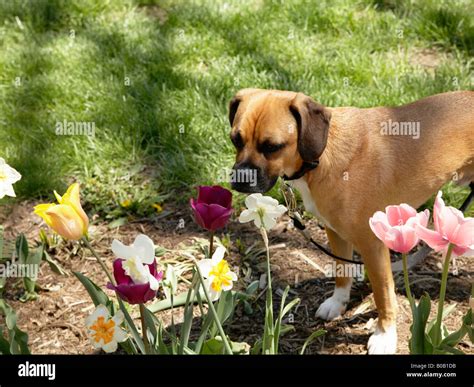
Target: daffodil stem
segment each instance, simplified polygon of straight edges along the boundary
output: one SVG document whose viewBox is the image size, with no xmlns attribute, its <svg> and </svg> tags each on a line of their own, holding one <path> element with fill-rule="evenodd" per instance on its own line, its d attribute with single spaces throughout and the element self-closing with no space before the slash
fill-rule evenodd
<svg viewBox="0 0 474 387">
<path fill-rule="evenodd" d="M 233 353 L 222 326 L 209 294 L 208 290 L 205 285 L 204 280 L 200 271 L 198 265 L 195 265 L 198 276 L 204 292 L 204 294 L 208 303 L 209 309 L 214 319 L 218 329 L 224 345 L 227 354 L 232 355 Z M 199 293 L 199 288 L 198 291 Z"/>
<path fill-rule="evenodd" d="M 444 302 L 445 298 L 447 285 L 447 281 L 449 270 L 450 259 L 454 245 L 450 243 L 447 250 L 445 257 L 443 268 L 441 283 L 440 293 L 438 303 L 438 308 L 434 340 L 434 344 L 437 345 L 441 342 L 441 327 L 443 315 Z"/>
<path fill-rule="evenodd" d="M 145 354 L 149 354 L 150 352 L 150 345 L 147 334 L 147 330 L 145 318 L 145 308 L 144 304 L 139 304 L 140 314 L 141 323 L 143 340 L 145 348 Z"/>
<path fill-rule="evenodd" d="M 414 304 L 414 300 L 411 292 L 408 274 L 407 259 L 407 255 L 408 254 L 404 253 L 402 254 L 402 258 L 404 277 L 404 281 L 406 294 L 412 309 L 413 311 Z"/>
<path fill-rule="evenodd" d="M 106 274 L 110 282 L 114 285 L 116 285 L 115 281 L 112 275 L 107 268 L 104 262 L 103 261 L 93 248 L 88 240 L 84 237 L 82 240 L 86 246 L 91 252 L 94 256 L 101 267 Z"/>
<path fill-rule="evenodd" d="M 268 236 L 266 231 L 264 227 L 261 227 L 260 230 L 265 247 L 266 251 L 266 258 L 267 280 L 266 311 L 264 329 L 263 353 L 275 354 L 273 331 L 274 329 L 273 322 L 273 304 L 272 287 L 271 272 L 270 257 Z"/>
<path fill-rule="evenodd" d="M 211 258 L 213 253 L 214 236 L 214 232 L 210 232 L 209 250 L 209 258 Z"/>
</svg>

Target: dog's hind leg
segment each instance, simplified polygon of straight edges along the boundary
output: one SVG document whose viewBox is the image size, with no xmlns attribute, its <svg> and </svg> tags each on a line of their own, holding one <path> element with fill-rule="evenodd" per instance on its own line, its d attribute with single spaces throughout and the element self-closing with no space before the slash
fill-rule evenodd
<svg viewBox="0 0 474 387">
<path fill-rule="evenodd" d="M 347 304 L 350 298 L 350 294 L 353 278 L 345 275 L 350 271 L 348 270 L 343 270 L 347 267 L 352 265 L 336 259 L 336 269 L 334 273 L 336 285 L 332 296 L 324 301 L 317 310 L 316 316 L 325 320 L 331 320 L 340 316 L 345 312 Z M 326 232 L 328 237 L 332 252 L 341 257 L 350 259 L 352 258 L 353 250 L 352 244 L 341 238 L 337 233 L 327 227 Z"/>
</svg>

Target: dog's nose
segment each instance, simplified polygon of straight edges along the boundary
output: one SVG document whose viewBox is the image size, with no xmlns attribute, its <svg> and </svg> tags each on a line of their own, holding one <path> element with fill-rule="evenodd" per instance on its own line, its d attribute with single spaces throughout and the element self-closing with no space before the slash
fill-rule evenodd
<svg viewBox="0 0 474 387">
<path fill-rule="evenodd" d="M 258 186 L 258 179 L 261 174 L 258 168 L 252 164 L 248 162 L 242 162 L 234 164 L 230 178 L 231 185 L 232 189 L 245 193 L 252 193 L 261 192 Z"/>
</svg>

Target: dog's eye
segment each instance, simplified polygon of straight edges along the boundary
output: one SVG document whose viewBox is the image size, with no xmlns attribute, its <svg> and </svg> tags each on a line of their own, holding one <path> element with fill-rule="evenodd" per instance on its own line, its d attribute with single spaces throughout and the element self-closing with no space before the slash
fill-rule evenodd
<svg viewBox="0 0 474 387">
<path fill-rule="evenodd" d="M 273 144 L 268 142 L 264 142 L 259 148 L 259 151 L 264 154 L 267 155 L 274 153 L 284 148 L 285 146 L 285 144 Z"/>
<path fill-rule="evenodd" d="M 235 135 L 231 136 L 231 140 L 233 144 L 237 149 L 241 149 L 244 147 L 244 143 L 242 138 L 239 132 L 238 131 Z"/>
</svg>

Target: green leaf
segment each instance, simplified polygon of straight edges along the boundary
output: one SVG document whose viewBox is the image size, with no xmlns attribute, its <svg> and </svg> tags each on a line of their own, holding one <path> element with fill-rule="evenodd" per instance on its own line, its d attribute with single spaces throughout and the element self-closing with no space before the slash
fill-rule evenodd
<svg viewBox="0 0 474 387">
<path fill-rule="evenodd" d="M 109 223 L 108 227 L 111 229 L 119 227 L 124 225 L 128 223 L 128 218 L 126 217 L 121 217 Z"/>
<path fill-rule="evenodd" d="M 13 331 L 13 334 L 11 334 L 10 343 L 10 350 L 12 354 L 19 354 L 26 355 L 30 354 L 30 351 L 28 347 L 28 337 L 27 333 L 24 332 L 19 329 L 16 325 Z"/>
<path fill-rule="evenodd" d="M 72 272 L 79 280 L 83 285 L 91 298 L 95 306 L 102 304 L 108 306 L 111 302 L 106 294 L 102 291 L 100 287 L 98 286 L 92 281 L 82 274 L 78 272 Z"/>
<path fill-rule="evenodd" d="M 39 271 L 39 266 L 43 256 L 44 247 L 42 243 L 36 250 L 34 254 L 29 254 L 27 258 L 25 263 L 29 265 L 28 267 L 34 269 L 36 276 L 30 277 L 25 276 L 23 280 L 26 293 L 20 300 L 23 302 L 37 299 L 37 295 L 35 291 L 36 280 L 37 275 Z"/>
<path fill-rule="evenodd" d="M 49 265 L 52 271 L 60 275 L 65 275 L 67 276 L 68 274 L 56 261 L 52 259 L 50 255 L 44 250 L 43 258 Z"/>
<path fill-rule="evenodd" d="M 159 325 L 159 323 L 157 319 L 153 313 L 152 313 L 144 306 L 143 308 L 144 312 L 145 328 L 146 326 L 147 334 L 148 339 L 149 337 L 149 342 L 155 344 L 158 336 L 157 325 Z M 153 349 L 154 351 L 155 347 L 153 344 Z"/>
<path fill-rule="evenodd" d="M 442 320 L 443 320 L 450 314 L 454 311 L 457 305 L 458 304 L 454 303 L 444 307 L 443 311 Z M 437 319 L 432 319 L 427 325 L 426 330 L 429 331 L 430 331 L 435 324 L 436 320 Z"/>
<path fill-rule="evenodd" d="M 274 337 L 274 343 L 275 351 L 278 352 L 279 340 L 281 333 L 281 329 L 283 317 L 296 305 L 300 302 L 299 298 L 294 299 L 289 303 L 285 305 L 286 299 L 289 293 L 290 288 L 291 287 L 287 286 L 282 296 L 280 308 L 280 312 L 278 316 L 275 324 Z"/>
<path fill-rule="evenodd" d="M 418 305 L 414 305 L 412 312 L 413 318 L 413 322 L 410 328 L 412 335 L 409 341 L 410 354 L 426 354 L 432 348 L 430 341 L 427 341 L 426 328 L 427 321 L 429 317 L 430 312 L 431 302 L 428 294 L 426 292 L 420 299 Z"/>
<path fill-rule="evenodd" d="M 327 331 L 323 329 L 319 329 L 311 334 L 306 340 L 304 343 L 300 352 L 300 355 L 303 355 L 308 345 L 312 343 L 315 339 L 327 333 Z"/>
<path fill-rule="evenodd" d="M 140 351 L 144 354 L 145 352 L 145 347 L 142 339 L 135 325 L 122 300 L 118 297 L 117 297 L 120 309 L 124 315 L 125 319 L 134 339 Z"/>
<path fill-rule="evenodd" d="M 5 317 L 7 328 L 8 330 L 9 340 L 7 341 L 2 337 L 2 352 L 14 354 L 29 354 L 30 352 L 28 346 L 28 335 L 17 327 L 16 324 L 17 319 L 16 314 L 12 307 L 5 302 L 4 300 L 0 299 L 0 311 Z M 5 344 L 5 340 L 8 346 L 8 351 L 4 348 Z"/>
<path fill-rule="evenodd" d="M 150 305 L 149 309 L 152 313 L 156 313 L 160 311 L 170 309 L 171 307 L 171 300 L 169 299 L 165 299 L 163 300 L 157 301 Z M 183 292 L 176 296 L 173 301 L 174 307 L 185 305 L 188 292 Z M 195 297 L 192 301 L 193 303 L 197 301 Z"/>
<path fill-rule="evenodd" d="M 10 345 L 8 341 L 1 335 L 1 331 L 0 334 L 0 354 L 7 355 L 11 354 L 10 349 Z"/>
<path fill-rule="evenodd" d="M 447 347 L 452 348 L 459 344 L 459 343 L 464 337 L 467 334 L 471 331 L 472 333 L 472 311 L 470 308 L 467 313 L 463 318 L 461 327 L 456 331 L 446 336 L 440 343 L 439 348 L 446 350 Z"/>
<path fill-rule="evenodd" d="M 206 341 L 203 346 L 200 354 L 209 355 L 214 355 L 225 354 L 225 349 L 224 344 L 221 338 L 217 336 Z M 247 343 L 243 342 L 230 342 L 231 349 L 233 354 L 249 354 L 250 347 Z"/>
<path fill-rule="evenodd" d="M 259 283 L 259 281 L 257 280 L 249 284 L 246 289 L 246 293 L 249 295 L 252 295 L 256 293 L 258 289 Z"/>
<path fill-rule="evenodd" d="M 20 264 L 26 264 L 29 252 L 28 243 L 26 238 L 24 234 L 22 233 L 17 237 L 16 242 L 16 255 L 18 259 Z"/>
<path fill-rule="evenodd" d="M 217 310 L 216 310 L 218 318 L 222 326 L 230 317 L 231 317 L 234 311 L 235 305 L 235 300 L 234 296 L 231 291 L 223 291 L 217 304 Z M 217 326 L 215 323 L 211 329 L 211 336 L 214 337 L 217 332 Z"/>
</svg>

